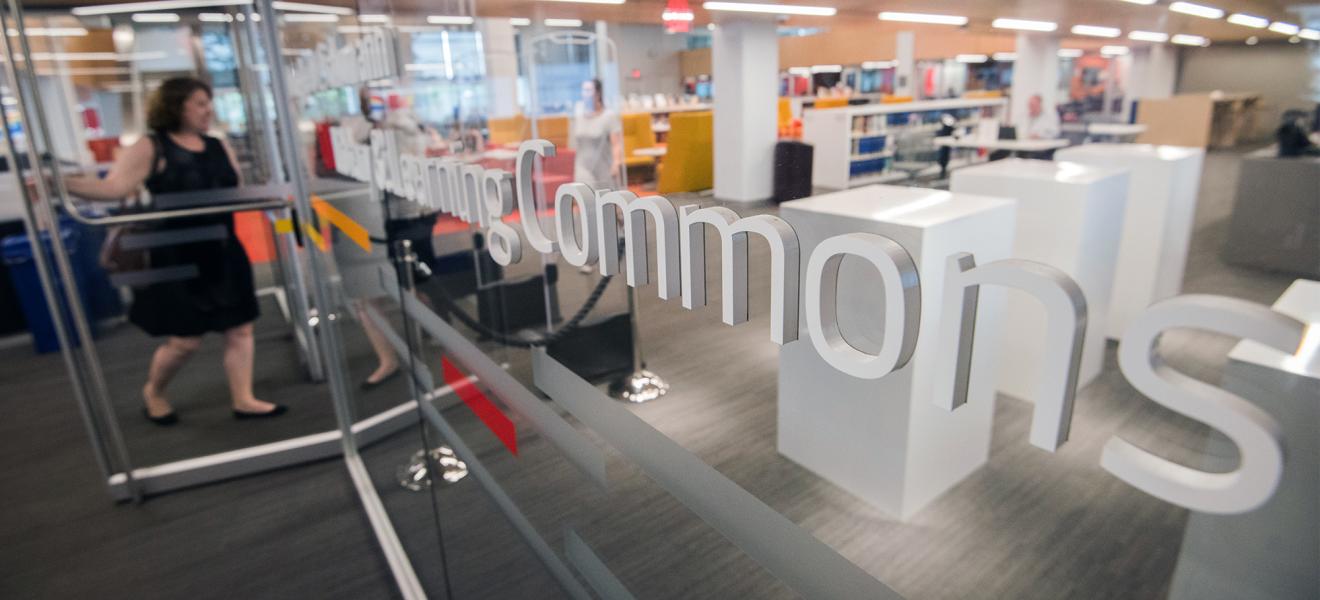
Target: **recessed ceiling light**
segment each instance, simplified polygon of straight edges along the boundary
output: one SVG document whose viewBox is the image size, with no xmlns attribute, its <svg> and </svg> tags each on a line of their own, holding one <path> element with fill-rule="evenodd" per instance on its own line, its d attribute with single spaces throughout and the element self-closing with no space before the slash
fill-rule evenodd
<svg viewBox="0 0 1320 600">
<path fill-rule="evenodd" d="M 973 64 L 985 63 L 989 58 L 986 54 L 958 54 L 955 58 L 956 61 L 960 63 Z"/>
<path fill-rule="evenodd" d="M 343 16 L 350 16 L 356 13 L 352 8 L 296 2 L 277 0 L 271 3 L 271 7 L 276 10 L 307 13 L 318 13 L 331 14 Z"/>
<path fill-rule="evenodd" d="M 832 7 L 777 4 L 744 3 L 734 2 L 712 1 L 703 3 L 703 8 L 708 10 L 744 12 L 778 14 L 816 16 L 833 16 L 838 11 Z"/>
<path fill-rule="evenodd" d="M 1106 45 L 1101 48 L 1100 53 L 1106 56 L 1117 56 L 1129 54 L 1129 50 L 1126 46 L 1110 45 Z"/>
<path fill-rule="evenodd" d="M 1316 41 L 1320 41 L 1320 30 L 1304 28 L 1297 33 L 1298 37 L 1309 40 Z"/>
<path fill-rule="evenodd" d="M 992 56 L 995 61 L 1004 62 L 1008 62 L 1015 61 L 1016 57 L 1016 54 L 1011 52 L 999 52 L 992 55 Z"/>
<path fill-rule="evenodd" d="M 71 14 L 78 16 L 84 16 L 118 14 L 160 10 L 173 10 L 195 8 L 204 8 L 225 6 L 248 5 L 252 4 L 252 0 L 162 0 L 156 1 L 86 6 L 82 6 L 71 9 Z"/>
<path fill-rule="evenodd" d="M 1296 35 L 1301 30 L 1298 26 L 1290 23 L 1282 22 L 1275 22 L 1270 24 L 1268 30 L 1285 35 Z"/>
<path fill-rule="evenodd" d="M 175 23 L 180 21 L 180 16 L 175 13 L 136 13 L 131 16 L 132 21 L 140 23 Z"/>
<path fill-rule="evenodd" d="M 1057 53 L 1058 57 L 1063 58 L 1075 58 L 1083 56 L 1083 51 L 1080 49 L 1060 49 Z"/>
<path fill-rule="evenodd" d="M 1251 46 L 1257 45 L 1260 39 L 1256 36 L 1250 36 L 1245 40 L 1245 44 Z"/>
<path fill-rule="evenodd" d="M 550 1 L 576 3 L 599 4 L 624 4 L 625 0 L 546 0 Z"/>
<path fill-rule="evenodd" d="M 88 35 L 88 30 L 81 27 L 27 27 L 24 32 L 30 37 L 79 37 Z M 6 31 L 10 37 L 14 37 L 18 35 L 17 29 L 10 28 Z"/>
<path fill-rule="evenodd" d="M 1128 33 L 1128 39 L 1139 41 L 1158 42 L 1166 42 L 1169 38 L 1168 33 L 1135 30 Z"/>
<path fill-rule="evenodd" d="M 1072 34 L 1098 37 L 1115 38 L 1121 34 L 1121 30 L 1117 28 L 1101 26 L 1087 25 L 1075 25 L 1070 30 Z"/>
<path fill-rule="evenodd" d="M 1032 31 L 1047 32 L 1051 32 L 1057 30 L 1057 24 L 1052 22 L 1009 18 L 997 18 L 992 21 L 992 27 L 1002 29 L 1008 29 Z"/>
<path fill-rule="evenodd" d="M 531 22 L 530 18 L 510 18 L 509 21 L 511 25 L 517 27 L 530 26 Z"/>
<path fill-rule="evenodd" d="M 1288 41 L 1292 44 L 1296 44 L 1300 42 L 1301 38 L 1298 36 L 1291 36 Z"/>
<path fill-rule="evenodd" d="M 1218 8 L 1181 1 L 1170 3 L 1169 10 L 1180 13 L 1210 19 L 1218 19 L 1223 17 L 1225 11 Z"/>
<path fill-rule="evenodd" d="M 435 25 L 470 25 L 474 23 L 474 18 L 470 16 L 431 15 L 427 16 L 427 23 Z"/>
<path fill-rule="evenodd" d="M 968 24 L 968 18 L 964 16 L 935 14 L 884 11 L 878 14 L 879 20 L 890 21 L 961 26 Z"/>
<path fill-rule="evenodd" d="M 1209 46 L 1209 40 L 1201 36 L 1185 34 L 1177 34 L 1171 37 L 1172 43 L 1181 45 L 1202 46 Z"/>
<path fill-rule="evenodd" d="M 233 22 L 233 15 L 225 13 L 202 12 L 197 14 L 197 19 L 202 22 Z"/>
<path fill-rule="evenodd" d="M 320 13 L 285 13 L 282 17 L 285 22 L 316 23 L 337 23 L 340 15 Z"/>
<path fill-rule="evenodd" d="M 548 18 L 543 21 L 544 25 L 550 27 L 581 27 L 583 24 L 582 20 L 576 19 Z"/>
<path fill-rule="evenodd" d="M 1228 23 L 1259 29 L 1268 26 L 1269 20 L 1262 17 L 1240 13 L 1233 13 L 1227 19 Z"/>
</svg>

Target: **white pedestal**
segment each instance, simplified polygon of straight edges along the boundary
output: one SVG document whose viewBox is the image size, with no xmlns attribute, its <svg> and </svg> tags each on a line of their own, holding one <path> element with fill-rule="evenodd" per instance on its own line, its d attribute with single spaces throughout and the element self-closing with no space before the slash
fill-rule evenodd
<svg viewBox="0 0 1320 600">
<path fill-rule="evenodd" d="M 1180 293 L 1191 234 L 1205 150 L 1198 148 L 1141 144 L 1087 144 L 1059 150 L 1054 156 L 1056 161 L 1065 161 L 1100 167 L 1123 168 L 1130 170 L 1127 205 L 1106 329 L 1107 338 L 1119 339 L 1129 322 L 1151 304 Z"/>
<path fill-rule="evenodd" d="M 1216 515 L 1191 513 L 1168 598 L 1175 600 L 1320 598 L 1320 441 L 1315 432 L 1320 419 L 1320 282 L 1297 279 L 1273 306 L 1278 311 L 1311 324 L 1310 332 L 1297 356 L 1289 356 L 1250 341 L 1240 342 L 1229 355 L 1222 382 L 1223 388 L 1249 399 L 1273 417 L 1281 427 L 1286 451 L 1283 475 L 1274 496 L 1257 510 L 1237 515 Z M 1207 443 L 1207 454 L 1230 457 L 1235 453 L 1226 438 L 1218 436 Z"/>
<path fill-rule="evenodd" d="M 785 345 L 780 351 L 778 449 L 782 454 L 897 518 L 907 518 L 983 464 L 988 456 L 993 417 L 995 354 L 1003 300 L 994 294 L 982 294 L 971 375 L 973 384 L 968 404 L 951 413 L 930 403 L 935 380 L 953 375 L 934 371 L 946 257 L 961 250 L 974 253 L 978 261 L 987 262 L 1010 256 L 1014 214 L 1012 201 L 916 188 L 870 186 L 781 204 L 780 215 L 794 227 L 801 245 L 804 282 L 808 255 L 822 240 L 840 234 L 863 232 L 885 235 L 901 244 L 913 257 L 921 278 L 921 327 L 913 359 L 907 366 L 877 380 L 862 380 L 832 369 L 815 351 L 803 325 L 799 341 Z M 878 351 L 875 340 L 881 339 L 884 296 L 875 270 L 854 257 L 846 257 L 841 265 L 838 310 L 841 331 L 851 344 L 869 352 Z"/>
<path fill-rule="evenodd" d="M 1105 324 L 1113 280 L 1129 177 L 1124 171 L 1037 160 L 1010 159 L 954 170 L 950 189 L 956 193 L 982 194 L 1018 200 L 1012 257 L 1036 261 L 1058 268 L 1075 280 L 1083 291 L 1089 311 L 1078 382 L 1079 388 L 1089 383 L 1101 372 L 1105 347 Z M 1046 321 L 1037 301 L 1023 292 L 1010 290 L 1006 313 L 1005 336 L 999 391 L 1032 402 L 1043 357 Z"/>
</svg>

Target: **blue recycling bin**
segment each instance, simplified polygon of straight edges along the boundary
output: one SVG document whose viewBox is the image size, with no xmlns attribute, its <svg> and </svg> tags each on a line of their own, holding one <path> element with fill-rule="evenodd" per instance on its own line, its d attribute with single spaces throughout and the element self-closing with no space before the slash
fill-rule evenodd
<svg viewBox="0 0 1320 600">
<path fill-rule="evenodd" d="M 4 261 L 8 267 L 11 280 L 18 293 L 19 301 L 33 339 L 36 353 L 46 353 L 56 351 L 60 348 L 53 321 L 44 296 L 33 254 L 33 247 L 26 234 L 5 237 L 0 245 Z M 78 233 L 76 229 L 62 225 L 59 230 L 62 242 L 68 251 L 73 275 L 81 296 L 79 300 L 84 307 L 88 306 L 86 270 L 80 256 Z M 68 297 L 58 276 L 54 282 L 60 296 L 67 330 L 73 335 L 72 318 L 63 300 Z M 49 233 L 43 232 L 41 236 L 47 257 L 51 256 Z"/>
<path fill-rule="evenodd" d="M 80 289 L 88 301 L 85 305 L 89 319 L 98 322 L 121 316 L 125 312 L 119 291 L 111 282 L 108 274 L 99 263 L 101 250 L 107 236 L 107 228 L 103 226 L 88 226 L 62 214 L 59 219 L 62 227 L 70 227 L 76 232 L 77 248 L 74 257 L 84 271 L 85 286 Z M 89 217 L 103 217 L 110 214 L 100 207 L 84 207 L 81 211 Z"/>
</svg>

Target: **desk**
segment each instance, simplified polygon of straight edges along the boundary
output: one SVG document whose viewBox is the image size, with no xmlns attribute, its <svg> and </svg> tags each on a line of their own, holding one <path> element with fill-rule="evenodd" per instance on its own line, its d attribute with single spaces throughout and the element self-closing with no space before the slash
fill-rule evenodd
<svg viewBox="0 0 1320 600">
<path fill-rule="evenodd" d="M 1086 131 L 1088 136 L 1095 138 L 1111 138 L 1116 141 L 1120 138 L 1136 136 L 1142 134 L 1148 129 L 1148 125 L 1140 124 L 1106 123 L 1092 123 L 1087 125 Z"/>
<path fill-rule="evenodd" d="M 667 146 L 655 146 L 657 147 L 644 148 L 640 148 L 633 151 L 634 156 L 638 156 L 658 158 L 664 157 L 667 153 Z"/>
<path fill-rule="evenodd" d="M 982 140 L 971 137 L 956 138 L 951 136 L 943 136 L 934 138 L 935 145 L 953 148 L 972 148 L 992 150 L 1005 150 L 1017 154 L 1023 152 L 1044 152 L 1069 146 L 1070 141 L 1060 138 L 1056 139 Z"/>
</svg>

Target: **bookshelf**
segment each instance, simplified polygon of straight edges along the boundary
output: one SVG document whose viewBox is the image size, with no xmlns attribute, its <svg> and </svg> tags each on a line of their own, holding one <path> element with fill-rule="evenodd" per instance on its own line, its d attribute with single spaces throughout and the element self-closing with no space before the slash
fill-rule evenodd
<svg viewBox="0 0 1320 600">
<path fill-rule="evenodd" d="M 899 175 L 892 170 L 896 140 L 900 134 L 928 130 L 933 134 L 939 127 L 938 119 L 942 113 L 951 112 L 958 120 L 958 127 L 973 127 L 984 119 L 1003 120 L 1007 104 L 1004 98 L 956 99 L 852 106 L 829 109 L 807 109 L 803 111 L 803 141 L 814 146 L 813 185 L 838 190 L 897 179 Z"/>
</svg>

